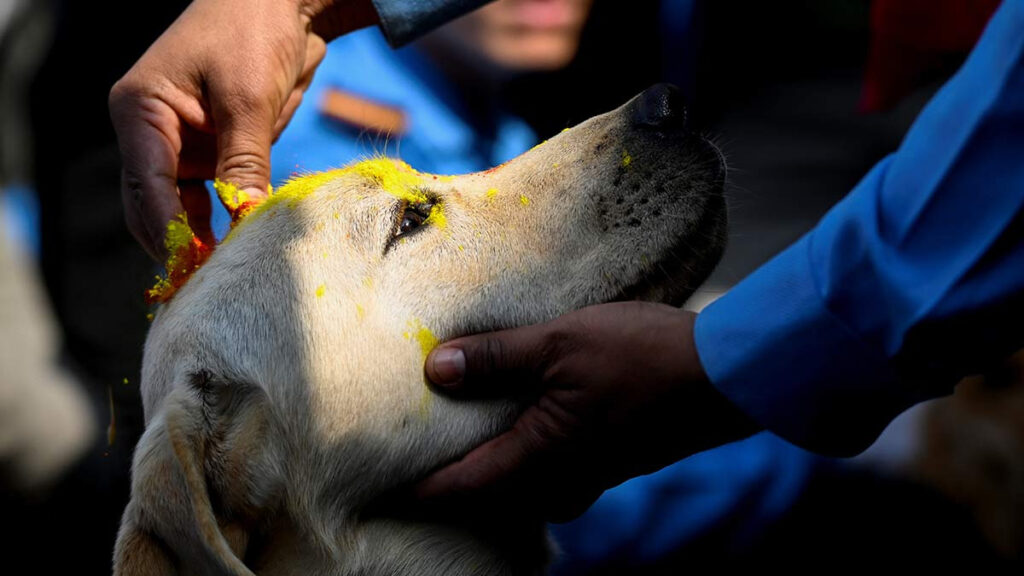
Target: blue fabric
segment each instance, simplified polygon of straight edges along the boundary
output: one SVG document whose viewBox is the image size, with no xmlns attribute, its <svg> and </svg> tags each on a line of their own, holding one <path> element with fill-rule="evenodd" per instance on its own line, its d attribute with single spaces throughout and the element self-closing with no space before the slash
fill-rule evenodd
<svg viewBox="0 0 1024 576">
<path fill-rule="evenodd" d="M 0 213 L 2 217 L 0 221 L 0 233 L 7 234 L 7 240 L 35 258 L 39 258 L 41 240 L 40 225 L 39 202 L 34 190 L 28 186 L 16 184 L 0 190 Z"/>
<path fill-rule="evenodd" d="M 460 174 L 485 170 L 511 159 L 537 143 L 537 136 L 522 119 L 496 111 L 492 117 L 479 120 L 482 124 L 472 124 L 461 98 L 432 62 L 415 45 L 392 51 L 379 30 L 369 28 L 343 36 L 330 43 L 325 57 L 292 120 L 271 150 L 272 183 L 276 188 L 295 175 L 341 167 L 359 159 L 384 154 L 402 159 L 418 170 L 442 174 Z M 338 89 L 403 111 L 407 119 L 407 133 L 401 137 L 384 137 L 341 123 L 322 114 L 318 106 L 329 89 Z M 210 190 L 213 200 L 212 226 L 216 236 L 221 239 L 229 227 L 230 219 L 213 192 L 211 184 Z"/>
<path fill-rule="evenodd" d="M 292 121 L 272 150 L 272 178 L 276 186 L 295 173 L 340 167 L 356 159 L 383 153 L 400 157 L 418 170 L 446 174 L 467 173 L 487 169 L 513 158 L 536 143 L 537 137 L 522 119 L 498 112 L 478 124 L 472 123 L 460 97 L 431 61 L 414 46 L 391 51 L 380 33 L 372 28 L 339 38 L 331 43 L 324 61 Z M 380 138 L 324 116 L 319 109 L 320 100 L 332 87 L 402 110 L 407 116 L 407 133 L 399 139 Z"/>
<path fill-rule="evenodd" d="M 551 531 L 562 552 L 551 572 L 557 576 L 579 575 L 609 563 L 636 568 L 654 565 L 668 555 L 714 529 L 736 530 L 727 537 L 738 551 L 753 543 L 764 528 L 790 507 L 805 487 L 817 462 L 816 458 L 769 433 L 762 433 L 742 441 L 698 454 L 649 475 L 632 479 L 608 491 L 581 517 L 569 523 L 551 526 Z"/>
<path fill-rule="evenodd" d="M 798 444 L 818 451 L 853 453 L 865 448 L 894 416 L 916 402 L 949 393 L 957 380 L 1024 343 L 1024 0 L 1005 0 L 965 64 L 922 111 L 898 150 L 880 163 L 808 234 L 707 308 L 698 318 L 695 333 L 699 355 L 710 378 L 727 397 L 769 429 Z"/>
</svg>

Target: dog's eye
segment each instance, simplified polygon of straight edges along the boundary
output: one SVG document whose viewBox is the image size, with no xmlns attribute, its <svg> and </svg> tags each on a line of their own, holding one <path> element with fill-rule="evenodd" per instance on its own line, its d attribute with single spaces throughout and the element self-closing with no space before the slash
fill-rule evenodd
<svg viewBox="0 0 1024 576">
<path fill-rule="evenodd" d="M 395 235 L 396 238 L 410 233 L 417 229 L 428 219 L 435 204 L 431 202 L 415 204 L 407 204 L 402 213 L 402 217 Z"/>
</svg>

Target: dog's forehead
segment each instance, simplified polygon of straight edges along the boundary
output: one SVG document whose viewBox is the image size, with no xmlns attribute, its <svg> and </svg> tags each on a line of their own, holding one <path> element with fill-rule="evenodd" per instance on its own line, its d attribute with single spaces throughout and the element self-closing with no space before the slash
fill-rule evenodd
<svg viewBox="0 0 1024 576">
<path fill-rule="evenodd" d="M 382 157 L 362 161 L 343 168 L 293 177 L 279 188 L 249 214 L 239 225 L 282 204 L 292 208 L 318 193 L 325 191 L 365 193 L 365 190 L 351 184 L 363 182 L 398 199 L 410 202 L 423 202 L 427 200 L 422 189 L 432 175 L 424 175 L 400 160 Z"/>
</svg>

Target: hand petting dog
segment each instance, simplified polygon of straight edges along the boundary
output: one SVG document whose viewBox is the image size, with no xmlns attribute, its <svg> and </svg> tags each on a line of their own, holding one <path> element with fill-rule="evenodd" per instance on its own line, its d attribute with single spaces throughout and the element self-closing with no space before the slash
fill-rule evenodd
<svg viewBox="0 0 1024 576">
<path fill-rule="evenodd" d="M 538 399 L 523 412 L 511 430 L 473 450 L 461 460 L 438 471 L 417 486 L 416 495 L 423 499 L 484 496 L 539 508 L 549 521 L 565 521 L 582 514 L 603 491 L 632 477 L 656 471 L 687 456 L 750 435 L 760 428 L 714 389 L 703 370 L 692 339 L 695 314 L 662 304 L 639 302 L 618 302 L 581 309 L 544 324 L 455 339 L 435 349 L 425 363 L 426 374 L 441 391 L 467 397 L 520 395 L 532 390 Z"/>
</svg>

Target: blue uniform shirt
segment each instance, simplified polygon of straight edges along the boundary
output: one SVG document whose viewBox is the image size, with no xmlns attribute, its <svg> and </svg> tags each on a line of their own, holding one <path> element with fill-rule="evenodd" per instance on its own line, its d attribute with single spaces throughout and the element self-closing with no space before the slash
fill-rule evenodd
<svg viewBox="0 0 1024 576">
<path fill-rule="evenodd" d="M 414 46 L 391 50 L 379 29 L 370 28 L 343 36 L 331 42 L 326 55 L 293 118 L 271 150 L 271 181 L 276 188 L 295 175 L 341 167 L 359 159 L 380 155 L 400 157 L 418 170 L 442 174 L 457 174 L 481 171 L 510 160 L 537 143 L 537 136 L 522 119 L 496 110 L 484 127 L 471 124 L 460 97 L 434 64 Z M 330 90 L 337 90 L 403 111 L 408 129 L 402 136 L 381 135 L 333 119 L 321 111 L 322 100 Z M 227 232 L 230 220 L 210 186 L 213 203 L 212 226 L 219 238 Z"/>
<path fill-rule="evenodd" d="M 418 170 L 444 174 L 459 174 L 484 170 L 513 158 L 536 143 L 537 137 L 522 119 L 496 110 L 492 116 L 482 120 L 486 125 L 472 124 L 460 96 L 432 62 L 413 45 L 393 51 L 377 29 L 367 29 L 341 37 L 332 42 L 300 107 L 272 150 L 272 180 L 276 186 L 293 174 L 340 167 L 360 158 L 381 154 L 400 157 Z M 375 134 L 330 118 L 321 111 L 321 101 L 329 90 L 338 90 L 400 110 L 405 114 L 407 127 L 404 135 L 389 137 Z"/>
<path fill-rule="evenodd" d="M 879 163 L 813 230 L 705 310 L 697 319 L 695 335 L 699 355 L 712 382 L 732 401 L 767 428 L 800 445 L 822 452 L 853 453 L 866 448 L 893 417 L 916 402 L 949 393 L 957 380 L 1024 345 L 1024 0 L 1005 0 L 964 65 L 923 110 L 897 151 Z"/>
</svg>

